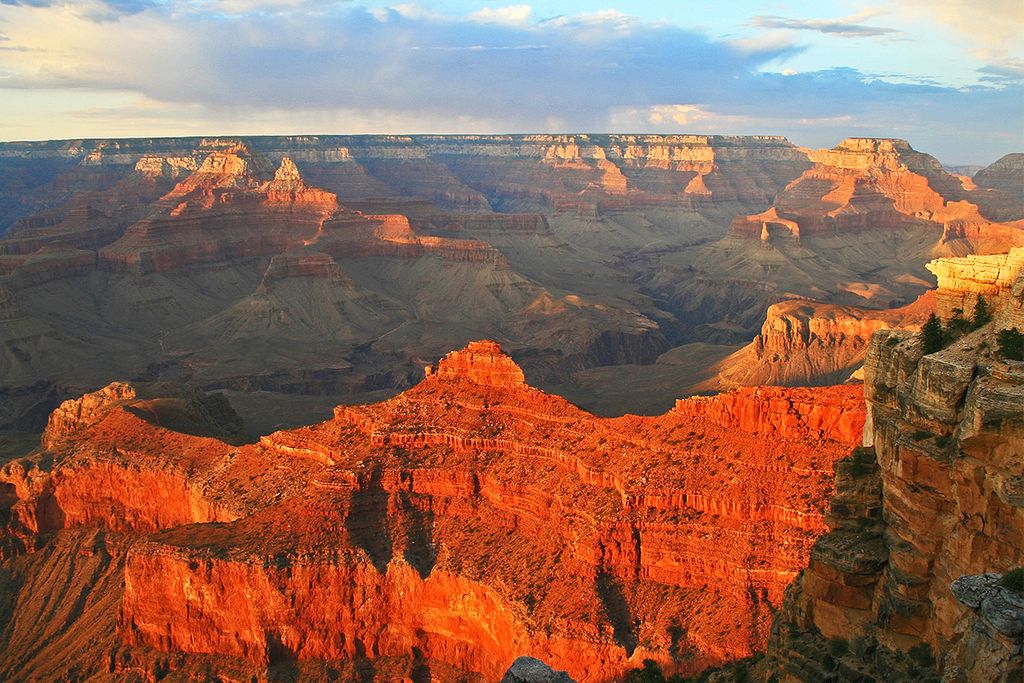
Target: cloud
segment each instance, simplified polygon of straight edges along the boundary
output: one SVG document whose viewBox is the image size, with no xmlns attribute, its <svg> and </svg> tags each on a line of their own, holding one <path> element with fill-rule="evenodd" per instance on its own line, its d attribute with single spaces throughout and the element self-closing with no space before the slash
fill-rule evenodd
<svg viewBox="0 0 1024 683">
<path fill-rule="evenodd" d="M 530 21 L 532 13 L 532 6 L 524 4 L 518 4 L 495 8 L 486 7 L 469 15 L 470 20 L 486 23 L 492 23 L 503 24 L 513 26 L 522 26 L 527 25 Z"/>
<path fill-rule="evenodd" d="M 96 4 L 108 14 L 134 14 L 160 5 L 159 0 L 100 0 Z M 0 0 L 0 4 L 11 6 L 22 6 L 38 8 L 64 4 L 68 4 L 60 0 Z"/>
<path fill-rule="evenodd" d="M 65 136 L 135 134 L 318 132 L 487 132 L 577 130 L 643 130 L 790 135 L 802 144 L 834 144 L 852 131 L 908 138 L 925 151 L 978 149 L 1003 152 L 1024 147 L 1018 128 L 1024 114 L 1022 89 L 1004 78 L 985 87 L 955 89 L 917 83 L 888 83 L 852 69 L 774 73 L 780 63 L 804 50 L 787 30 L 775 29 L 746 40 L 725 40 L 665 23 L 652 23 L 612 10 L 534 21 L 516 5 L 494 8 L 488 19 L 447 17 L 412 4 L 372 11 L 353 4 L 295 0 L 220 0 L 207 2 L 174 0 L 100 24 L 89 17 L 108 3 L 86 0 L 47 7 L 0 7 L 7 46 L 35 52 L 0 50 L 0 101 L 5 102 L 5 137 L 53 137 L 57 120 Z M 24 115 L 10 116 L 7 103 L 21 102 Z"/>
<path fill-rule="evenodd" d="M 750 25 L 760 28 L 811 31 L 838 37 L 849 38 L 875 37 L 902 33 L 898 29 L 868 25 L 861 22 L 879 14 L 876 10 L 866 10 L 859 13 L 838 19 L 793 19 L 772 15 L 763 15 L 752 17 Z"/>
<path fill-rule="evenodd" d="M 985 65 L 978 69 L 981 73 L 985 74 L 982 80 L 1001 82 L 1024 82 L 1024 59 L 1010 58 L 1008 57 Z"/>
<path fill-rule="evenodd" d="M 943 0 L 939 2 L 932 0 L 902 0 L 894 11 L 907 15 L 911 21 L 926 21 L 940 24 L 953 32 L 965 37 L 978 47 L 1019 47 L 1024 25 L 1024 3 L 1019 0 Z"/>
</svg>

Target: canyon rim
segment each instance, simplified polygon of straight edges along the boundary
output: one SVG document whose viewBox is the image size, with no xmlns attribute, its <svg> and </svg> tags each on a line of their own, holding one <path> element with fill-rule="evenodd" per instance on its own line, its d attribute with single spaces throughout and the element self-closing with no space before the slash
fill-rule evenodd
<svg viewBox="0 0 1024 683">
<path fill-rule="evenodd" d="M 84 0 L 0 3 L 0 681 L 269 681 L 831 683 L 1022 683 L 1024 679 L 1024 88 L 1020 3 L 737 3 L 711 9 L 651 2 L 597 10 L 571 0 L 517 5 L 448 0 L 429 5 L 291 0 Z"/>
</svg>

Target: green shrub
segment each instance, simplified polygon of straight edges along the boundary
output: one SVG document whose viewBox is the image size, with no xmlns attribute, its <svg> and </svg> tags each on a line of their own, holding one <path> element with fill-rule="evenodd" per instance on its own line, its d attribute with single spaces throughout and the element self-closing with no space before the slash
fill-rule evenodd
<svg viewBox="0 0 1024 683">
<path fill-rule="evenodd" d="M 1001 330 L 997 336 L 997 341 L 1000 355 L 1004 358 L 1010 360 L 1024 360 L 1024 334 L 1015 327 L 1009 329 Z"/>
<path fill-rule="evenodd" d="M 929 645 L 925 643 L 922 643 L 909 650 L 908 654 L 911 660 L 923 668 L 927 668 L 934 667 L 935 661 Z"/>
<path fill-rule="evenodd" d="M 971 330 L 971 322 L 965 318 L 963 309 L 959 308 L 955 308 L 951 317 L 947 322 L 947 328 L 950 334 L 959 336 Z"/>
<path fill-rule="evenodd" d="M 836 658 L 841 658 L 849 652 L 849 644 L 844 638 L 831 638 L 828 645 L 829 653 L 830 655 Z"/>
<path fill-rule="evenodd" d="M 1008 572 L 1002 576 L 998 583 L 1001 586 L 1009 589 L 1021 595 L 1024 595 L 1024 567 L 1018 567 Z"/>
<path fill-rule="evenodd" d="M 662 683 L 666 680 L 660 667 L 654 660 L 648 659 L 644 659 L 642 669 L 636 669 L 627 673 L 625 680 L 629 683 Z"/>
<path fill-rule="evenodd" d="M 978 294 L 971 320 L 971 329 L 975 330 L 980 328 L 992 320 L 992 314 L 986 301 Z"/>
<path fill-rule="evenodd" d="M 932 313 L 921 329 L 922 345 L 923 354 L 927 355 L 938 351 L 945 347 L 949 340 L 949 335 L 943 328 L 941 321 L 936 314 Z"/>
</svg>

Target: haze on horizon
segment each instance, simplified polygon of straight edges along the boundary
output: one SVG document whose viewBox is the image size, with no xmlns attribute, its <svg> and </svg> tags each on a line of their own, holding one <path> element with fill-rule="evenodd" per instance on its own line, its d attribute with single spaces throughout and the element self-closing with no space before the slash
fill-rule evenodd
<svg viewBox="0 0 1024 683">
<path fill-rule="evenodd" d="M 459 0 L 396 4 L 366 0 L 319 2 L 308 0 L 0 0 L 0 140 L 187 135 L 568 132 L 778 134 L 807 147 L 831 147 L 847 136 L 901 137 L 948 164 L 987 164 L 1006 153 L 1024 150 L 1024 5 L 1019 0 L 868 3 L 844 0 L 731 3 L 726 9 L 707 1 L 600 4 L 571 0 L 518 3 Z"/>
</svg>

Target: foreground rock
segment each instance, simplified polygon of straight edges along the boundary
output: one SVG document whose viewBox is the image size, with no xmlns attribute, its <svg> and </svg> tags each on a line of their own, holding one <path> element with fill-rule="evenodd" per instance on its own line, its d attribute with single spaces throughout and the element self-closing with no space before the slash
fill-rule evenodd
<svg viewBox="0 0 1024 683">
<path fill-rule="evenodd" d="M 941 260 L 930 265 L 940 275 L 939 307 L 983 295 L 995 304 L 994 321 L 936 353 L 922 356 L 919 336 L 903 330 L 876 333 L 865 363 L 865 393 L 869 407 L 864 448 L 837 465 L 836 490 L 826 520 L 831 531 L 816 541 L 807 572 L 787 591 L 786 602 L 773 628 L 766 671 L 788 681 L 849 680 L 884 677 L 953 682 L 1018 680 L 1022 669 L 1020 597 L 994 587 L 996 577 L 1024 564 L 1024 370 L 1019 362 L 1003 361 L 996 352 L 995 332 L 1020 318 L 1024 278 L 1018 251 L 1003 256 Z"/>
<path fill-rule="evenodd" d="M 668 672 L 691 673 L 762 649 L 784 588 L 806 564 L 812 540 L 823 531 L 822 510 L 831 490 L 832 466 L 861 436 L 864 416 L 859 388 L 786 389 L 767 387 L 684 401 L 662 417 L 601 419 L 527 385 L 520 368 L 493 342 L 483 341 L 445 356 L 416 387 L 382 404 L 338 407 L 331 421 L 269 435 L 252 444 L 233 444 L 192 420 L 182 399 L 139 399 L 121 384 L 60 408 L 46 436 L 46 450 L 2 469 L 4 536 L 8 553 L 21 556 L 83 527 L 116 533 L 124 582 L 117 592 L 117 636 L 83 650 L 73 664 L 86 672 L 111 667 L 119 673 L 150 666 L 164 652 L 162 667 L 192 673 L 203 662 L 209 674 L 266 670 L 281 665 L 375 667 L 380 681 L 425 670 L 499 679 L 519 655 L 535 656 L 579 680 L 608 680 L 654 659 Z M 0 672 L 30 674 L 36 665 L 0 660 Z M 87 633 L 91 625 L 71 619 L 70 632 Z"/>
<path fill-rule="evenodd" d="M 523 656 L 516 659 L 502 679 L 502 683 L 575 683 L 564 671 L 556 671 L 552 669 L 543 662 L 535 658 Z"/>
</svg>

